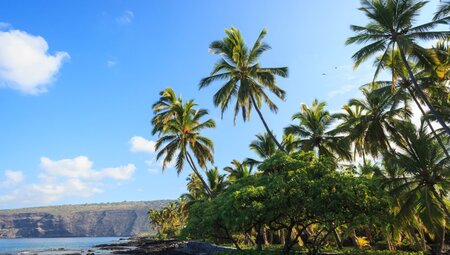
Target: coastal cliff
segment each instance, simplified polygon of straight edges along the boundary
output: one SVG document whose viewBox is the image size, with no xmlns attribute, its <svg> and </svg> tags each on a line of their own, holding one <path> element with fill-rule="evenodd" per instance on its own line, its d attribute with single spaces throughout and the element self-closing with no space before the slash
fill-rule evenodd
<svg viewBox="0 0 450 255">
<path fill-rule="evenodd" d="M 112 236 L 130 236 L 137 233 L 144 232 L 152 232 L 147 214 L 149 209 L 159 209 L 166 205 L 170 201 L 166 200 L 158 200 L 160 201 L 137 202 L 106 203 L 98 204 L 70 205 L 6 210 L 0 210 L 0 238 L 22 238 L 45 237 L 89 237 Z"/>
</svg>

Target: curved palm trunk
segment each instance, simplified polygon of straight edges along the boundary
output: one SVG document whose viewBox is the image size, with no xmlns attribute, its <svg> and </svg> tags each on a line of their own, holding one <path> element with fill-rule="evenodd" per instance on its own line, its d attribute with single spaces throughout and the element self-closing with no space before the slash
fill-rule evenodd
<svg viewBox="0 0 450 255">
<path fill-rule="evenodd" d="M 194 162 L 191 156 L 187 151 L 185 154 L 185 155 L 188 162 L 194 172 L 201 181 L 205 189 L 211 198 L 212 196 L 213 198 L 213 194 L 210 188 L 205 181 L 201 175 L 196 167 Z"/>
<path fill-rule="evenodd" d="M 411 69 L 411 68 L 408 63 L 405 55 L 403 51 L 402 47 L 398 46 L 402 60 L 407 70 L 411 80 L 413 83 L 416 90 L 424 101 L 434 116 L 443 128 L 448 135 L 450 135 L 450 129 L 440 115 L 431 104 L 427 97 L 423 91 L 418 84 Z"/>
<path fill-rule="evenodd" d="M 252 94 L 250 92 L 250 97 L 253 105 L 257 112 L 261 120 L 262 121 L 265 128 L 268 133 L 279 149 L 281 151 L 286 152 L 282 145 L 278 142 L 273 134 L 269 128 L 260 110 L 257 105 L 255 100 Z"/>
<path fill-rule="evenodd" d="M 431 124 L 431 123 L 428 118 L 425 118 L 425 120 L 430 128 L 434 136 L 442 148 L 444 152 L 447 157 L 450 157 L 450 156 L 446 148 L 441 139 L 436 132 Z M 408 91 L 411 95 L 416 104 L 419 108 L 423 116 L 425 116 L 425 113 L 420 103 L 417 99 L 412 90 L 408 86 Z"/>
</svg>

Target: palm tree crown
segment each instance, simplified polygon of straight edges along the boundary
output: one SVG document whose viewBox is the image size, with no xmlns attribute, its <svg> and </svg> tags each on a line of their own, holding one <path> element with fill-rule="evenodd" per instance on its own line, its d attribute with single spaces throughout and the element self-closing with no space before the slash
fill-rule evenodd
<svg viewBox="0 0 450 255">
<path fill-rule="evenodd" d="M 337 136 L 335 131 L 330 129 L 335 119 L 329 112 L 325 110 L 326 103 L 314 100 L 311 107 L 309 107 L 305 104 L 300 105 L 301 111 L 292 115 L 292 120 L 298 120 L 300 124 L 294 125 L 290 125 L 285 129 L 285 133 L 289 134 L 293 134 L 301 138 L 300 143 L 303 150 L 313 150 L 317 148 L 319 155 L 333 157 L 337 155 L 345 159 L 350 159 L 351 157 L 349 150 L 348 140 L 341 136 Z"/>
<path fill-rule="evenodd" d="M 390 50 L 398 48 L 402 60 L 407 70 L 409 77 L 412 81 L 416 90 L 446 132 L 450 135 L 450 129 L 440 115 L 431 104 L 423 91 L 417 82 L 406 58 L 407 55 L 414 57 L 421 60 L 422 64 L 432 66 L 433 64 L 428 51 L 417 44 L 417 40 L 445 39 L 450 36 L 450 31 L 429 31 L 440 24 L 447 24 L 450 19 L 450 16 L 437 16 L 435 20 L 429 22 L 421 25 L 413 25 L 421 9 L 426 5 L 427 1 L 405 0 L 361 0 L 361 6 L 360 10 L 367 16 L 370 21 L 366 26 L 351 25 L 351 29 L 357 34 L 347 39 L 346 44 L 363 43 L 369 43 L 353 55 L 355 68 L 378 52 L 383 52 L 375 72 L 374 79 L 382 69 L 382 65 Z"/>
<path fill-rule="evenodd" d="M 244 122 L 250 118 L 250 114 L 253 107 L 254 107 L 262 121 L 268 133 L 269 132 L 279 148 L 282 148 L 270 131 L 260 111 L 263 100 L 272 112 L 277 112 L 278 108 L 265 91 L 267 89 L 280 99 L 285 100 L 285 91 L 276 85 L 276 76 L 287 77 L 288 71 L 288 67 L 272 68 L 266 68 L 260 67 L 258 60 L 262 53 L 270 49 L 270 46 L 262 41 L 266 34 L 266 30 L 262 30 L 258 38 L 251 49 L 247 47 L 239 30 L 233 27 L 224 31 L 228 35 L 221 40 L 212 42 L 210 46 L 210 51 L 214 54 L 220 54 L 222 58 L 214 67 L 210 76 L 203 78 L 200 82 L 200 89 L 206 87 L 216 80 L 226 80 L 226 82 L 214 95 L 213 100 L 215 107 L 220 106 L 222 113 L 227 109 L 232 100 L 236 100 L 234 107 L 234 120 L 241 111 Z"/>
</svg>

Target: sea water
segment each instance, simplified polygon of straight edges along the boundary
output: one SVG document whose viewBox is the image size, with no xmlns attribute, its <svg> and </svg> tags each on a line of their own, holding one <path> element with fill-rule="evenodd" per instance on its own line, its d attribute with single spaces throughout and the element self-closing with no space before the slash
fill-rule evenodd
<svg viewBox="0 0 450 255">
<path fill-rule="evenodd" d="M 118 242 L 120 238 L 118 237 L 78 237 L 74 238 L 28 238 L 6 239 L 0 239 L 0 254 L 16 254 L 22 251 L 30 250 L 37 251 L 62 248 L 67 249 L 87 249 L 91 248 L 96 245 L 101 244 L 106 244 L 111 243 Z"/>
</svg>

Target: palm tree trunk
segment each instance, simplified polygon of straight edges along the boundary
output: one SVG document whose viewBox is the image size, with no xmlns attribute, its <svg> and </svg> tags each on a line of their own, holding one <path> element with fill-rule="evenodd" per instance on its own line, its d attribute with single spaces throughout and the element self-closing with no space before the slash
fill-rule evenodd
<svg viewBox="0 0 450 255">
<path fill-rule="evenodd" d="M 201 175 L 196 167 L 194 162 L 190 154 L 186 151 L 185 155 L 188 162 L 194 172 L 201 181 L 205 189 L 211 198 L 213 197 L 213 194 L 210 188 L 205 181 Z"/>
<path fill-rule="evenodd" d="M 446 148 L 441 139 L 436 132 L 431 124 L 431 123 L 428 118 L 425 118 L 425 120 L 430 128 L 434 136 L 437 140 L 439 144 L 443 149 L 444 152 L 447 157 L 450 157 L 450 156 Z M 425 116 L 425 113 L 420 103 L 417 99 L 412 90 L 408 86 L 408 91 L 411 95 L 416 104 L 419 108 L 423 116 Z"/>
<path fill-rule="evenodd" d="M 262 121 L 265 128 L 268 133 L 279 149 L 281 151 L 286 152 L 282 145 L 279 143 L 269 128 L 260 110 L 257 105 L 255 100 L 252 94 L 250 92 L 250 98 L 254 107 L 256 110 L 261 120 Z"/>
<path fill-rule="evenodd" d="M 411 69 L 411 68 L 408 63 L 402 47 L 398 46 L 402 60 L 407 70 L 411 80 L 413 83 L 416 90 L 424 101 L 434 116 L 443 128 L 448 135 L 450 135 L 450 129 L 440 115 L 431 104 L 427 97 L 423 91 L 418 84 Z"/>
</svg>

